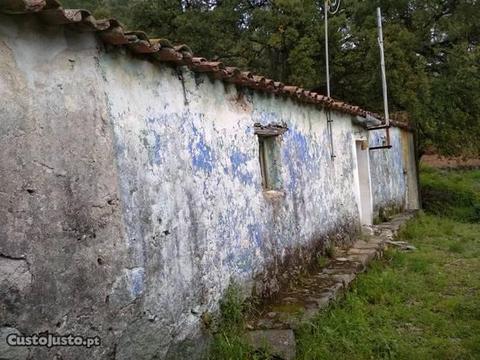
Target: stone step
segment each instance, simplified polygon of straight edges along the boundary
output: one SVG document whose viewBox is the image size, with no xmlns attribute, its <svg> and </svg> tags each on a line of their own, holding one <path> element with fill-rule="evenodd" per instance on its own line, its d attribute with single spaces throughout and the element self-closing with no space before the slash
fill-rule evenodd
<svg viewBox="0 0 480 360">
<path fill-rule="evenodd" d="M 309 321 L 320 311 L 325 308 L 347 290 L 358 274 L 366 270 L 368 263 L 378 257 L 382 256 L 384 250 L 393 239 L 403 224 L 414 216 L 414 213 L 407 213 L 396 216 L 389 222 L 378 225 L 369 226 L 366 236 L 366 240 L 357 240 L 349 250 L 340 250 L 336 252 L 335 258 L 330 260 L 325 267 L 303 279 L 297 284 L 279 294 L 276 300 L 266 305 L 258 311 L 256 317 L 247 321 L 247 331 L 246 338 L 252 347 L 258 349 L 266 346 L 277 359 L 293 359 L 295 355 L 295 341 L 294 332 L 302 324 Z"/>
<path fill-rule="evenodd" d="M 247 333 L 247 341 L 256 349 L 266 348 L 267 352 L 278 359 L 291 360 L 295 359 L 296 351 L 296 343 L 293 330 L 257 330 Z"/>
</svg>

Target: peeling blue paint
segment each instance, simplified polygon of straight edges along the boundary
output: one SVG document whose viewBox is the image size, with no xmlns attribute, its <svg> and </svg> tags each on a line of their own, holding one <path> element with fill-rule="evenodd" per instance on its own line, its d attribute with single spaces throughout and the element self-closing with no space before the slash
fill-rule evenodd
<svg viewBox="0 0 480 360">
<path fill-rule="evenodd" d="M 154 133 L 155 141 L 153 147 L 153 160 L 155 164 L 159 165 L 162 161 L 161 146 L 162 146 L 160 134 Z"/>
<path fill-rule="evenodd" d="M 248 272 L 252 269 L 252 263 L 251 250 L 249 249 L 239 249 L 236 262 L 235 264 L 238 270 L 243 273 Z"/>
<path fill-rule="evenodd" d="M 226 257 L 225 260 L 226 264 L 227 264 L 231 265 L 234 261 L 235 260 L 235 256 L 233 252 L 229 252 Z"/>
<path fill-rule="evenodd" d="M 263 241 L 262 234 L 263 233 L 261 225 L 259 223 L 255 223 L 253 224 L 249 224 L 247 225 L 249 236 L 254 242 L 256 246 L 261 246 Z"/>
<path fill-rule="evenodd" d="M 211 147 L 207 144 L 203 133 L 199 131 L 196 127 L 192 125 L 193 138 L 191 138 L 188 146 L 189 152 L 192 158 L 192 164 L 196 169 L 204 171 L 208 173 L 212 172 L 214 168 L 214 160 L 213 153 Z"/>
<path fill-rule="evenodd" d="M 248 155 L 236 149 L 230 154 L 230 160 L 232 168 L 232 172 L 234 177 L 239 179 L 243 183 L 253 185 L 253 175 L 247 171 L 245 169 L 247 161 L 250 159 Z"/>
<path fill-rule="evenodd" d="M 296 168 L 295 159 L 294 155 L 290 146 L 284 146 L 282 154 L 282 161 L 286 164 L 285 168 L 288 174 L 288 180 L 286 184 L 289 193 L 293 194 L 296 190 L 298 185 L 298 173 Z"/>
<path fill-rule="evenodd" d="M 149 150 L 149 158 L 150 164 L 154 164 L 159 165 L 162 161 L 162 157 L 161 148 L 162 146 L 161 139 L 160 135 L 155 132 L 153 134 L 154 138 L 154 142 Z"/>
<path fill-rule="evenodd" d="M 162 145 L 161 137 L 155 130 L 151 129 L 148 131 L 142 131 L 142 142 L 148 154 L 149 164 L 154 165 L 152 164 L 158 165 L 163 162 Z M 153 141 L 149 140 L 153 137 Z M 146 121 L 150 121 L 149 119 Z"/>
<path fill-rule="evenodd" d="M 284 144 L 282 148 L 282 158 L 288 173 L 288 181 L 286 185 L 289 192 L 292 193 L 296 192 L 299 186 L 300 175 L 305 172 L 310 173 L 318 168 L 318 164 L 315 158 L 310 153 L 309 139 L 296 128 L 291 128 L 284 136 Z M 298 170 L 302 168 L 302 172 Z"/>
<path fill-rule="evenodd" d="M 309 162 L 312 160 L 309 154 L 309 149 L 308 142 L 305 136 L 295 129 L 291 129 L 289 138 L 290 138 L 293 144 L 296 153 L 296 157 L 301 161 L 308 166 L 310 166 Z"/>
<path fill-rule="evenodd" d="M 129 270 L 130 283 L 131 289 L 130 287 L 131 294 L 135 297 L 137 297 L 143 293 L 144 289 L 144 277 L 145 273 L 143 268 L 135 268 Z"/>
<path fill-rule="evenodd" d="M 152 116 L 147 116 L 146 119 L 146 123 L 155 124 L 153 123 L 158 123 L 160 119 L 156 118 L 158 117 Z"/>
<path fill-rule="evenodd" d="M 125 156 L 126 146 L 125 147 L 125 142 L 119 136 L 119 134 L 115 133 L 114 132 L 115 141 L 115 145 L 114 143 L 115 148 L 115 152 L 117 155 L 118 156 Z"/>
</svg>

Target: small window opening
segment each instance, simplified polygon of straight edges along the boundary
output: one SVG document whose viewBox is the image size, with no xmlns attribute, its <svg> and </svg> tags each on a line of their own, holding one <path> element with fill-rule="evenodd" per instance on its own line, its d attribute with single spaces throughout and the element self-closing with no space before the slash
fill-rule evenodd
<svg viewBox="0 0 480 360">
<path fill-rule="evenodd" d="M 281 136 L 287 129 L 285 126 L 273 125 L 263 126 L 256 124 L 255 127 L 255 132 L 258 137 L 259 143 L 259 158 L 262 180 L 262 185 L 265 190 L 281 190 L 282 186 L 281 167 Z"/>
</svg>

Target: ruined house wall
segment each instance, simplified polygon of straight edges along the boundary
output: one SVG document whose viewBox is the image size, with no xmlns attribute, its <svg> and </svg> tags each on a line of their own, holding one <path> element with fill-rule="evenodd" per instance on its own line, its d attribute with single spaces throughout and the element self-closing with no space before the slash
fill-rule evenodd
<svg viewBox="0 0 480 360">
<path fill-rule="evenodd" d="M 411 132 L 398 128 L 391 128 L 390 133 L 392 149 L 388 150 L 370 151 L 370 167 L 374 213 L 380 219 L 393 213 L 409 209 L 419 209 L 417 173 L 415 158 L 415 149 L 413 136 Z M 385 139 L 385 130 L 376 130 L 370 132 L 370 146 L 376 146 L 381 145 Z"/>
<path fill-rule="evenodd" d="M 239 93 L 235 88 L 186 71 L 181 72 L 182 81 L 176 71 L 115 53 L 103 56 L 101 61 L 115 137 L 121 193 L 131 265 L 140 272 L 142 307 L 162 320 L 150 330 L 156 335 L 160 331 L 177 331 L 160 324 L 176 322 L 179 328 L 189 328 L 202 312 L 213 311 L 223 291 L 232 279 L 257 286 L 257 294 L 277 290 L 277 276 L 284 268 L 291 269 L 294 261 L 310 260 L 314 247 L 320 245 L 327 236 L 337 234 L 348 237 L 358 226 L 357 207 L 353 190 L 352 152 L 341 150 L 349 146 L 352 139 L 352 127 L 348 118 L 335 114 L 334 141 L 338 153 L 335 162 L 331 163 L 327 138 L 325 114 L 317 109 L 253 93 Z M 281 169 L 284 194 L 267 195 L 262 191 L 258 141 L 252 125 L 258 122 L 264 124 L 285 122 L 289 128 L 281 140 Z M 137 326 L 131 325 L 131 332 L 138 331 Z M 139 337 L 149 336 L 143 332 Z"/>
<path fill-rule="evenodd" d="M 61 30 L 57 28 L 45 29 L 27 17 L 19 21 L 10 17 L 0 16 L 0 269 L 0 327 L 14 328 L 27 335 L 44 331 L 85 335 L 97 333 L 102 337 L 106 347 L 87 350 L 79 347 L 62 348 L 60 352 L 67 358 L 75 359 L 98 358 L 112 351 L 110 347 L 115 336 L 108 328 L 121 328 L 128 317 L 120 319 L 121 309 L 112 310 L 107 300 L 113 282 L 127 265 L 122 214 L 118 194 L 114 146 L 101 75 L 97 69 L 98 45 L 93 37 Z M 56 351 L 47 352 L 45 348 L 31 349 L 32 359 L 51 359 Z M 25 348 L 14 348 L 24 356 Z M 6 348 L 3 338 L 0 349 Z"/>
<path fill-rule="evenodd" d="M 105 51 L 92 34 L 79 34 L 60 27 L 47 28 L 28 16 L 14 18 L 0 16 L 0 84 L 1 200 L 0 259 L 2 290 L 1 324 L 27 334 L 43 331 L 101 336 L 103 345 L 97 349 L 67 348 L 51 350 L 69 358 L 128 359 L 179 358 L 179 351 L 200 346 L 194 339 L 202 330 L 201 314 L 215 311 L 223 292 L 233 278 L 241 284 L 246 293 L 269 294 L 275 291 L 283 277 L 309 261 L 330 242 L 347 242 L 360 226 L 354 172 L 356 168 L 353 140 L 369 136 L 365 130 L 353 125 L 349 115 L 332 113 L 336 160 L 331 162 L 325 112 L 319 108 L 245 90 L 187 71 L 136 59 L 119 51 Z M 394 150 L 370 154 L 374 205 L 405 202 L 402 153 L 396 150 L 401 140 L 399 131 L 392 131 Z M 285 123 L 289 129 L 280 139 L 281 192 L 262 191 L 258 141 L 253 124 Z M 35 358 L 46 358 L 47 349 L 32 349 Z"/>
</svg>

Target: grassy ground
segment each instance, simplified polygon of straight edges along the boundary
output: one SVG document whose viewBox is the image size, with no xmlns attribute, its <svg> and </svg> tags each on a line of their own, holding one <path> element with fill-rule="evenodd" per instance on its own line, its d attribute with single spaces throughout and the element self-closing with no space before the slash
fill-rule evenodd
<svg viewBox="0 0 480 360">
<path fill-rule="evenodd" d="M 383 260 L 374 262 L 368 272 L 360 276 L 346 296 L 318 315 L 310 324 L 306 324 L 297 334 L 298 359 L 480 359 L 480 171 L 466 171 L 460 172 L 423 169 L 421 177 L 426 212 L 408 224 L 401 234 L 401 238 L 416 246 L 418 251 L 410 253 L 388 251 Z M 265 357 L 249 352 L 240 335 L 241 315 L 237 312 L 241 305 L 230 295 L 231 299 L 224 303 L 225 320 L 213 343 L 211 359 L 260 359 Z"/>
<path fill-rule="evenodd" d="M 422 181 L 425 194 L 424 200 L 428 213 L 420 215 L 416 220 L 412 221 L 402 233 L 400 237 L 415 245 L 419 249 L 414 253 L 388 252 L 383 260 L 375 262 L 367 273 L 360 277 L 353 288 L 344 299 L 335 304 L 302 329 L 298 337 L 299 359 L 480 359 L 480 225 L 477 210 L 480 188 L 480 171 L 448 172 L 423 168 Z M 434 194 L 441 194 L 442 200 L 437 199 Z"/>
<path fill-rule="evenodd" d="M 383 260 L 374 263 L 368 273 L 361 276 L 352 290 L 340 301 L 318 316 L 312 324 L 304 327 L 298 337 L 300 359 L 480 359 L 480 225 L 461 223 L 435 216 L 423 215 L 409 225 L 401 236 L 419 248 L 415 253 L 388 252 Z"/>
<path fill-rule="evenodd" d="M 426 167 L 422 167 L 421 172 L 421 179 L 423 202 L 423 207 L 428 213 L 457 220 L 463 222 L 473 222 L 480 223 L 480 170 L 461 171 L 441 170 Z"/>
</svg>

